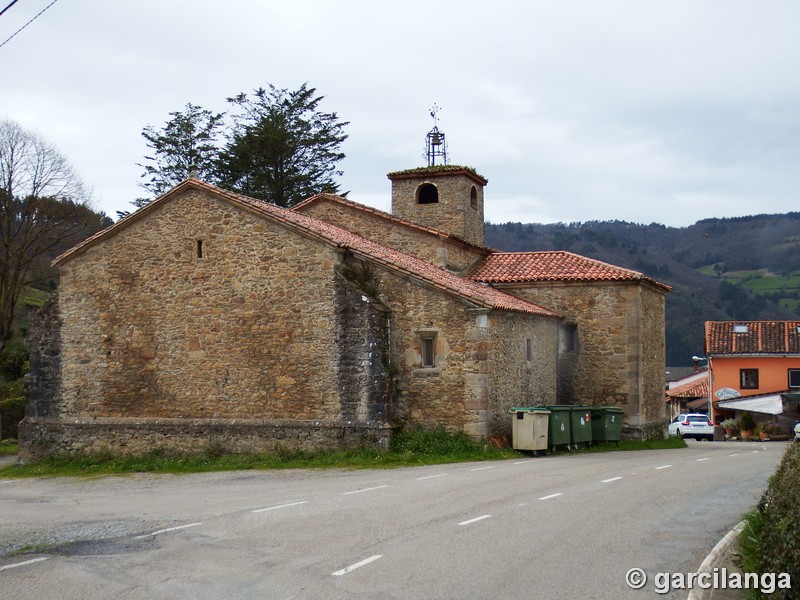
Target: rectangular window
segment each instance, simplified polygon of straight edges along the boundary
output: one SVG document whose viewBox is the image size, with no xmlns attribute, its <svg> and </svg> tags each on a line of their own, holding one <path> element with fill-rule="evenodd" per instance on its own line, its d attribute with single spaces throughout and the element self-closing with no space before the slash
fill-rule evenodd
<svg viewBox="0 0 800 600">
<path fill-rule="evenodd" d="M 800 388 L 800 369 L 788 369 L 788 378 L 789 388 Z"/>
<path fill-rule="evenodd" d="M 196 258 L 201 259 L 203 258 L 203 240 L 201 239 L 197 239 L 196 242 L 195 246 L 196 252 Z"/>
<path fill-rule="evenodd" d="M 758 369 L 740 369 L 740 389 L 758 389 L 759 385 L 758 380 Z"/>
<path fill-rule="evenodd" d="M 527 362 L 532 362 L 533 358 L 533 356 L 532 339 L 528 338 L 525 340 L 526 358 Z"/>
<path fill-rule="evenodd" d="M 560 330 L 560 349 L 561 353 L 578 353 L 578 339 L 577 324 L 563 324 Z"/>
<path fill-rule="evenodd" d="M 421 346 L 422 367 L 435 367 L 435 336 L 426 335 L 426 336 L 420 338 Z"/>
</svg>

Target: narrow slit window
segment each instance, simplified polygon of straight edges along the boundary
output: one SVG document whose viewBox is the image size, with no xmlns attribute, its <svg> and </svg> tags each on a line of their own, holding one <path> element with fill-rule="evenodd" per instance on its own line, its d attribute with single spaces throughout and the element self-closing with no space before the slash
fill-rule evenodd
<svg viewBox="0 0 800 600">
<path fill-rule="evenodd" d="M 435 337 L 429 336 L 421 337 L 421 351 L 422 367 L 435 367 Z"/>
<path fill-rule="evenodd" d="M 526 338 L 525 342 L 526 359 L 528 363 L 532 362 L 533 353 L 532 340 L 531 338 Z"/>
<path fill-rule="evenodd" d="M 203 251 L 203 240 L 201 239 L 197 239 L 195 244 L 196 248 L 196 258 L 201 260 L 204 256 Z"/>
</svg>

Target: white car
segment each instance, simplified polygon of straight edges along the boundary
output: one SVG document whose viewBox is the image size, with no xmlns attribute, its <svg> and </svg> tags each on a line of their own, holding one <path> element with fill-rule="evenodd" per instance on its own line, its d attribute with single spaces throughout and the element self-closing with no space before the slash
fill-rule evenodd
<svg viewBox="0 0 800 600">
<path fill-rule="evenodd" d="M 714 435 L 714 426 L 707 415 L 701 414 L 680 414 L 669 424 L 668 429 L 669 435 L 681 437 L 692 437 L 698 440 L 705 438 L 713 441 Z"/>
<path fill-rule="evenodd" d="M 800 442 L 800 422 L 796 423 L 793 429 L 794 431 L 794 441 L 799 442 Z"/>
</svg>

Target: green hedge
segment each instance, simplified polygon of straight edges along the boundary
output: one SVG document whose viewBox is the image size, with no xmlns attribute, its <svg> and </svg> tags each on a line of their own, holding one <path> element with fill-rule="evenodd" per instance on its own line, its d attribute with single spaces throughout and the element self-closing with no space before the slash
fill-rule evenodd
<svg viewBox="0 0 800 600">
<path fill-rule="evenodd" d="M 800 585 L 800 443 L 793 443 L 787 450 L 779 467 L 770 480 L 769 485 L 758 506 L 763 522 L 763 527 L 758 542 L 759 565 L 761 573 L 790 573 L 793 589 Z M 778 589 L 769 597 L 784 599 L 797 598 L 797 589 L 785 590 Z"/>
<path fill-rule="evenodd" d="M 18 438 L 18 424 L 24 418 L 25 403 L 25 399 L 22 395 L 0 400 L 0 424 L 3 428 L 0 432 L 0 439 L 14 439 Z"/>
</svg>

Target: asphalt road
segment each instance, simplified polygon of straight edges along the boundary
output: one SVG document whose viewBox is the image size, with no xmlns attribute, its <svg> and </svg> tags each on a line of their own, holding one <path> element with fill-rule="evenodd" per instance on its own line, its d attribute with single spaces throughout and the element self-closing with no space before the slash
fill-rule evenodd
<svg viewBox="0 0 800 600">
<path fill-rule="evenodd" d="M 710 549 L 758 500 L 786 447 L 783 443 L 689 442 L 689 449 L 548 457 L 388 470 L 334 471 L 256 471 L 175 476 L 157 475 L 71 479 L 0 480 L 0 596 L 17 599 L 118 598 L 411 599 L 686 598 L 686 591 L 655 594 L 657 573 L 694 572 Z M 626 573 L 635 566 L 644 570 L 649 582 L 639 591 L 626 586 Z"/>
</svg>

